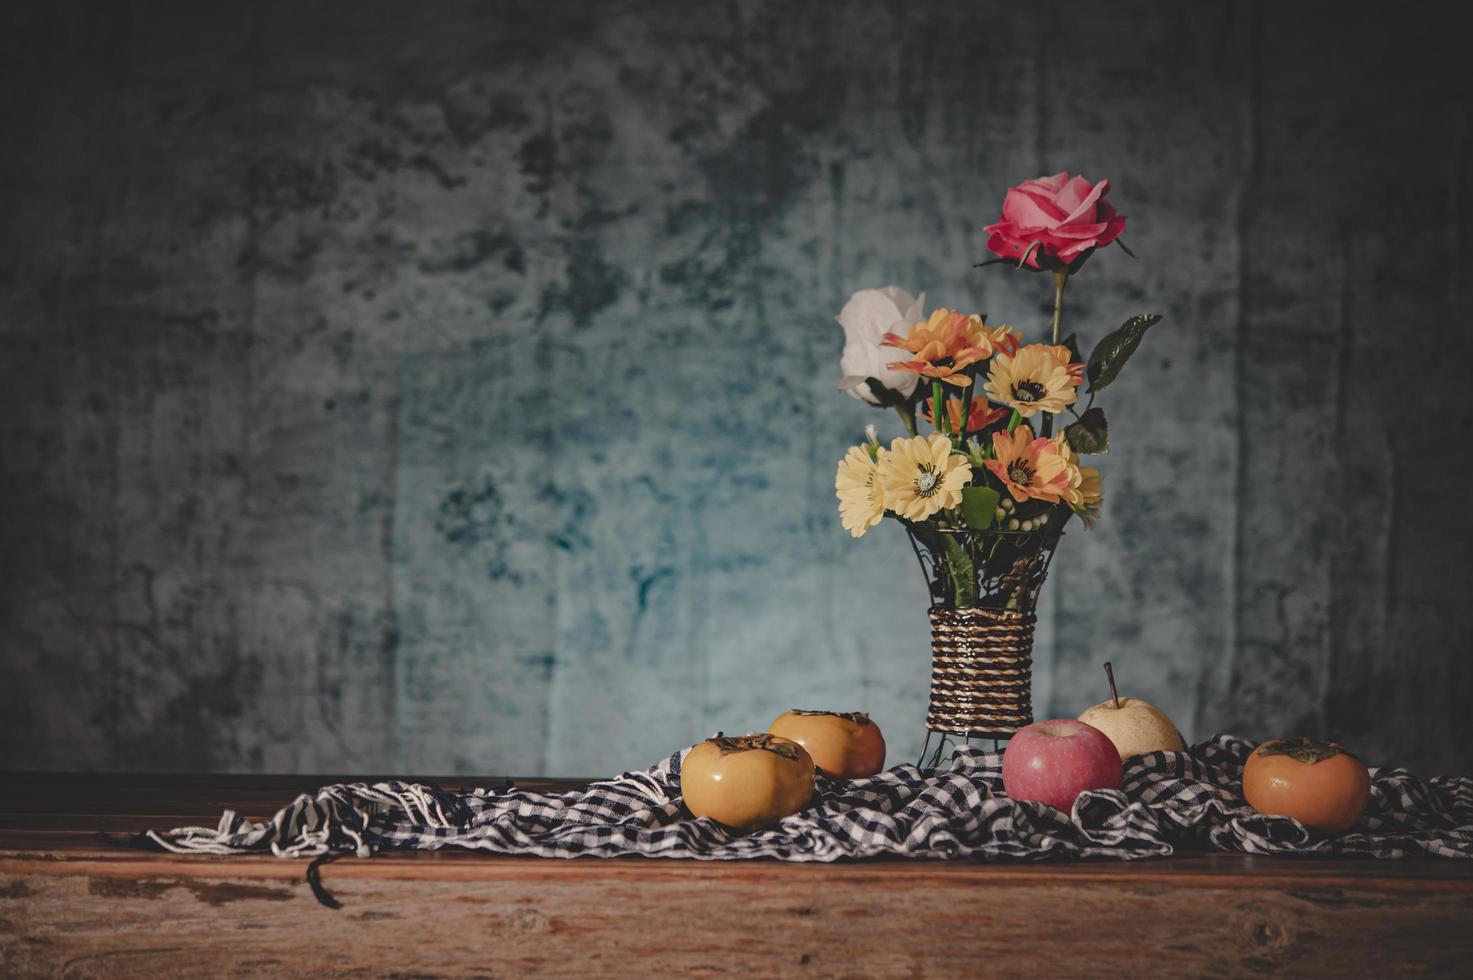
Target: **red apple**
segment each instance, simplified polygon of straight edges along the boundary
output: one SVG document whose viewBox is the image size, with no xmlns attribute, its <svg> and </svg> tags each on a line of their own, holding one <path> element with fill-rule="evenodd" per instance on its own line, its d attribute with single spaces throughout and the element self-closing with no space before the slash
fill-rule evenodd
<svg viewBox="0 0 1473 980">
<path fill-rule="evenodd" d="M 1080 793 L 1087 790 L 1121 788 L 1123 762 L 1110 738 L 1091 725 L 1072 719 L 1056 719 L 1033 723 L 1012 735 L 1004 753 L 1002 774 L 1005 793 L 1014 799 L 1042 802 L 1068 813 Z"/>
</svg>

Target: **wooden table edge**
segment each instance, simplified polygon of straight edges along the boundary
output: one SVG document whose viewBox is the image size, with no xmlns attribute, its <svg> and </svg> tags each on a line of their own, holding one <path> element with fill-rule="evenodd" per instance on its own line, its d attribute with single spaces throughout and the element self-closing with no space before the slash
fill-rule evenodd
<svg viewBox="0 0 1473 980">
<path fill-rule="evenodd" d="M 698 879 L 703 881 L 820 880 L 837 884 L 894 884 L 945 879 L 947 885 L 1108 885 L 1112 886 L 1348 889 L 1473 895 L 1473 867 L 1452 860 L 1417 861 L 1414 874 L 1400 861 L 1359 862 L 1352 872 L 1338 861 L 1332 870 L 1311 859 L 1219 854 L 1209 866 L 1181 866 L 1205 856 L 1198 854 L 1123 862 L 1071 861 L 992 863 L 894 858 L 851 859 L 832 862 L 794 862 L 771 859 L 703 860 L 631 856 L 613 857 L 546 858 L 493 854 L 440 855 L 417 852 L 406 855 L 387 853 L 368 858 L 345 857 L 321 868 L 323 878 L 443 881 L 641 881 Z M 0 878 L 36 875 L 123 878 L 246 878 L 266 880 L 302 880 L 308 859 L 280 859 L 270 855 L 229 856 L 85 852 L 58 854 L 0 851 Z"/>
</svg>

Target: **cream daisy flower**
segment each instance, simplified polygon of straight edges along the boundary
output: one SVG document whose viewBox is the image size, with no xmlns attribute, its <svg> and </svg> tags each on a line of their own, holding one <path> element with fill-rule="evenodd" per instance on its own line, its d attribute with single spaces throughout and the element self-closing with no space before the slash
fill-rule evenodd
<svg viewBox="0 0 1473 980">
<path fill-rule="evenodd" d="M 882 520 L 885 512 L 884 495 L 876 480 L 877 463 L 866 446 L 853 446 L 840 461 L 836 475 L 835 485 L 843 527 L 857 539 Z M 882 461 L 888 453 L 881 447 L 877 452 Z"/>
<path fill-rule="evenodd" d="M 1057 414 L 1077 400 L 1076 388 L 1083 382 L 1080 373 L 1071 369 L 1067 347 L 1031 343 L 1013 354 L 999 353 L 992 359 L 985 391 L 992 401 L 1012 407 L 1024 417 L 1033 417 L 1039 410 Z"/>
<path fill-rule="evenodd" d="M 885 506 L 907 520 L 922 521 L 940 511 L 961 504 L 962 489 L 971 479 L 971 467 L 965 456 L 953 453 L 950 440 L 943 434 L 894 439 L 888 454 L 878 464 L 877 480 L 884 492 Z"/>
</svg>

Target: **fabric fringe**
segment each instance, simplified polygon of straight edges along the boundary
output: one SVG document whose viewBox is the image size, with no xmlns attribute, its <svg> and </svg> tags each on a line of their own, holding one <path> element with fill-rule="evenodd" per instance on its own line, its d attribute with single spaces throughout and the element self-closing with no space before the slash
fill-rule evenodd
<svg viewBox="0 0 1473 980">
<path fill-rule="evenodd" d="M 1473 858 L 1473 777 L 1418 778 L 1399 768 L 1372 770 L 1372 798 L 1365 815 L 1351 832 L 1332 838 L 1315 837 L 1293 819 L 1257 814 L 1240 798 L 1242 767 L 1255 744 L 1219 735 L 1182 753 L 1155 753 L 1129 760 L 1122 789 L 1085 792 L 1068 814 L 1039 803 L 1012 800 L 1001 792 L 1001 752 L 960 745 L 947 765 L 925 770 L 905 764 L 868 778 L 844 781 L 819 780 L 817 803 L 766 831 L 737 836 L 708 819 L 693 819 L 680 803 L 679 753 L 647 770 L 631 772 L 562 794 L 537 794 L 508 787 L 455 794 L 431 785 L 399 782 L 337 784 L 298 797 L 267 821 L 250 822 L 227 810 L 215 828 L 187 827 L 116 841 L 178 853 L 224 855 L 268 852 L 282 858 L 314 858 L 306 873 L 314 896 L 328 908 L 342 907 L 321 884 L 321 866 L 348 854 L 365 858 L 382 849 L 436 849 L 447 846 L 504 853 L 559 857 L 630 855 L 711 860 L 764 857 L 793 861 L 826 861 L 882 855 L 983 860 L 1034 860 L 1057 857 L 1130 859 L 1171 854 L 1178 847 L 1242 852 L 1383 858 L 1424 857 Z"/>
</svg>

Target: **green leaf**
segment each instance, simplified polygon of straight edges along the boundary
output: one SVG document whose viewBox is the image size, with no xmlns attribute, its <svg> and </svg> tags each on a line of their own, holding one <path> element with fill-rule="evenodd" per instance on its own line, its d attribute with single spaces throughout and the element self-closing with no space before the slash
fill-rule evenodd
<svg viewBox="0 0 1473 980">
<path fill-rule="evenodd" d="M 897 392 L 887 387 L 876 378 L 857 375 L 850 375 L 841 379 L 837 386 L 839 391 L 847 391 L 862 385 L 868 388 L 877 400 L 881 407 L 888 407 L 902 405 L 906 402 L 906 398 Z"/>
<path fill-rule="evenodd" d="M 1062 346 L 1064 346 L 1069 350 L 1071 363 L 1083 363 L 1084 359 L 1079 347 L 1076 334 L 1072 333 L 1062 341 Z"/>
<path fill-rule="evenodd" d="M 1097 344 L 1090 356 L 1087 367 L 1087 375 L 1090 385 L 1090 391 L 1099 391 L 1114 381 L 1124 363 L 1133 355 L 1146 331 L 1163 318 L 1158 313 L 1134 316 L 1125 322 L 1121 327 L 1107 335 Z"/>
<path fill-rule="evenodd" d="M 962 489 L 961 513 L 968 527 L 975 530 L 985 530 L 993 524 L 999 500 L 998 491 L 986 486 L 969 486 Z"/>
<path fill-rule="evenodd" d="M 968 607 L 973 604 L 975 592 L 975 576 L 973 564 L 967 552 L 954 534 L 944 534 L 946 545 L 948 571 L 953 583 L 954 603 L 957 608 Z"/>
<path fill-rule="evenodd" d="M 887 387 L 873 377 L 868 377 L 865 382 L 867 386 L 883 407 L 888 407 L 903 402 L 903 397 L 897 392 Z"/>
<path fill-rule="evenodd" d="M 1108 452 L 1108 425 L 1102 409 L 1098 407 L 1091 407 L 1079 419 L 1065 428 L 1064 433 L 1070 447 L 1076 452 L 1082 454 L 1099 454 Z"/>
</svg>

